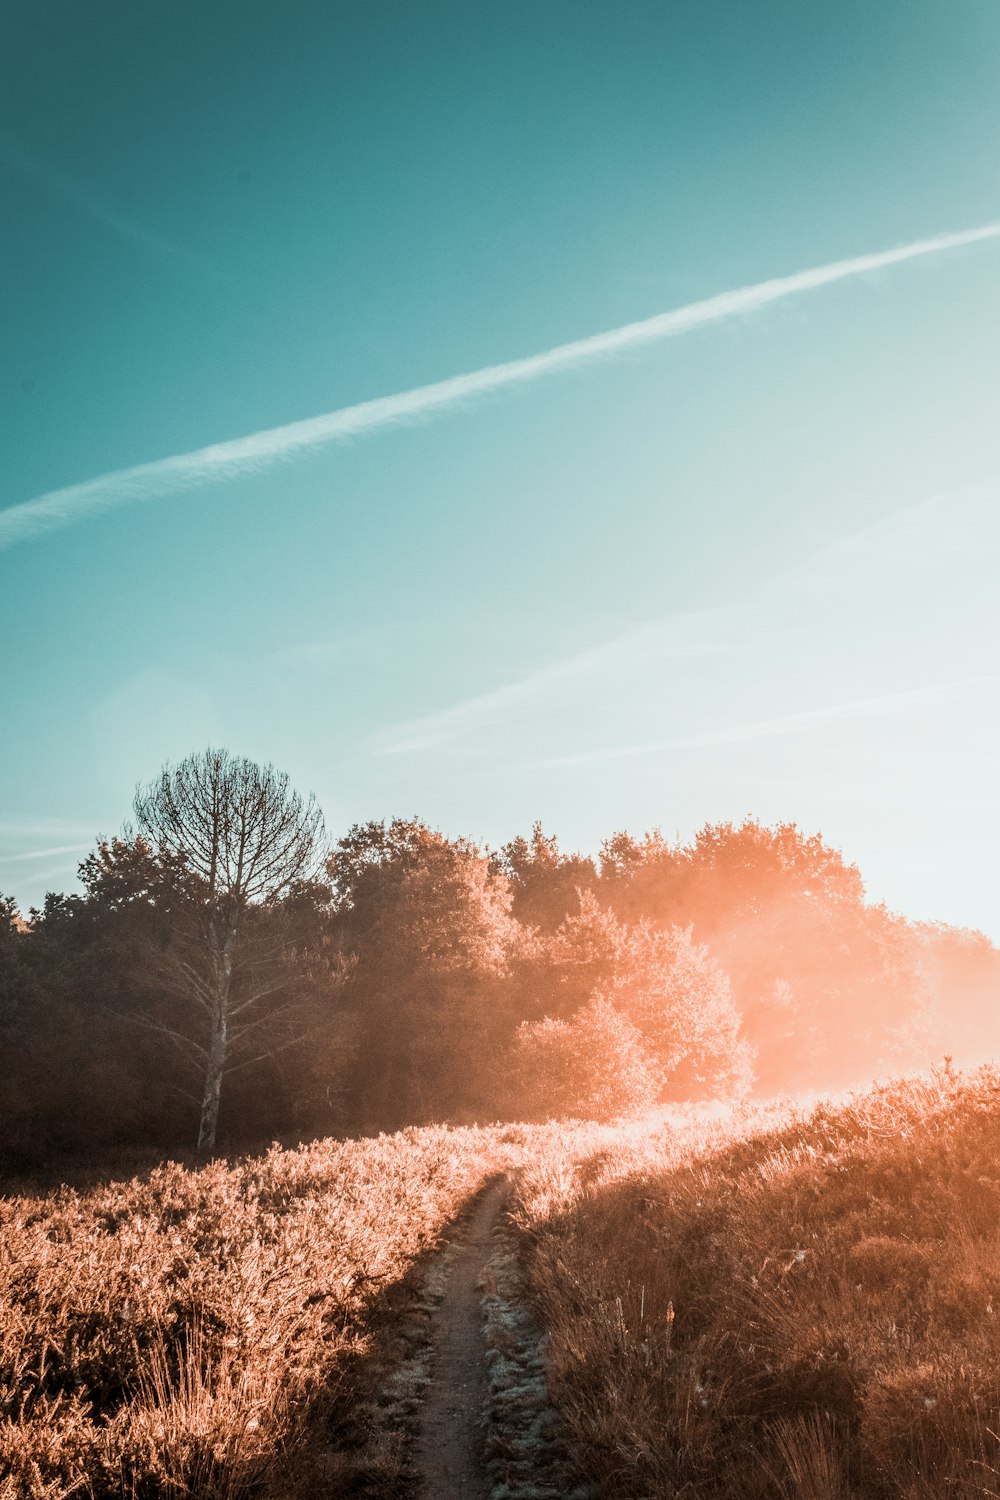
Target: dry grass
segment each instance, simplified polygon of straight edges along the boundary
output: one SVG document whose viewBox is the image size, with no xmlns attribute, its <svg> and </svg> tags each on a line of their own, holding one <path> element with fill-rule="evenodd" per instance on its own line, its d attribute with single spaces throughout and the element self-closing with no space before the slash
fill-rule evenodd
<svg viewBox="0 0 1000 1500">
<path fill-rule="evenodd" d="M 82 1170 L 75 1188 L 0 1198 L 0 1500 L 101 1500 L 124 1496 L 137 1500 L 226 1500 L 369 1495 L 383 1500 L 412 1491 L 410 1442 L 427 1373 L 428 1319 L 449 1261 L 437 1253 L 455 1219 L 489 1178 L 531 1160 L 593 1151 L 618 1139 L 613 1127 L 583 1126 L 428 1127 L 365 1140 L 321 1143 L 198 1168 L 169 1163 L 120 1181 L 98 1181 Z"/>
<path fill-rule="evenodd" d="M 529 1245 L 528 1266 L 534 1298 L 549 1339 L 549 1383 L 588 1476 L 603 1497 L 696 1496 L 701 1500 L 923 1500 L 1000 1495 L 1000 1073 L 988 1069 L 963 1080 L 949 1073 L 893 1086 L 765 1128 L 746 1118 L 713 1142 L 675 1136 L 607 1149 L 582 1169 L 551 1157 L 523 1174 L 519 1215 Z"/>
<path fill-rule="evenodd" d="M 391 1495 L 401 1471 L 400 1441 L 367 1420 L 381 1380 L 399 1352 L 393 1345 L 419 1298 L 419 1272 L 425 1255 L 471 1193 L 522 1149 L 519 1132 L 441 1127 L 375 1139 L 280 1150 L 232 1166 L 219 1162 L 192 1171 L 170 1163 L 129 1182 L 0 1201 L 0 1493 L 4 1500 L 65 1496 L 259 1496 L 370 1491 Z"/>
<path fill-rule="evenodd" d="M 803 1113 L 672 1120 L 668 1126 L 429 1128 L 371 1140 L 330 1142 L 194 1169 L 168 1163 L 131 1180 L 0 1200 L 0 1500 L 203 1497 L 207 1500 L 296 1500 L 309 1494 L 399 1497 L 413 1488 L 407 1447 L 426 1374 L 426 1322 L 442 1260 L 434 1253 L 468 1200 L 497 1171 L 517 1171 L 519 1243 L 502 1233 L 487 1295 L 492 1453 L 500 1493 L 544 1493 L 570 1445 L 564 1469 L 607 1500 L 686 1496 L 700 1500 L 963 1500 L 1000 1493 L 1000 1074 L 986 1071 L 965 1079 L 944 1073 Z"/>
</svg>

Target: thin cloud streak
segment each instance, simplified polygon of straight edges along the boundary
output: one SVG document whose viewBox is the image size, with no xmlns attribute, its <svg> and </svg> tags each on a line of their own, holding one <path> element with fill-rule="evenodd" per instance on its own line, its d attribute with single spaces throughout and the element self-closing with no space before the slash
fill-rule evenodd
<svg viewBox="0 0 1000 1500">
<path fill-rule="evenodd" d="M 370 432 L 415 421 L 460 406 L 473 399 L 687 333 L 694 329 L 755 312 L 783 299 L 923 256 L 941 253 L 1000 237 L 999 222 L 960 232 L 939 235 L 890 250 L 866 254 L 727 292 L 622 327 L 555 347 L 543 353 L 487 367 L 387 397 L 383 397 L 160 460 L 110 472 L 89 481 L 55 490 L 0 511 L 0 549 L 123 505 L 156 498 L 208 482 L 259 471 L 280 460 Z"/>
<path fill-rule="evenodd" d="M 403 755 L 438 748 L 471 732 L 488 730 L 499 723 L 511 723 L 540 701 L 551 705 L 555 695 L 567 687 L 602 673 L 613 674 L 624 660 L 633 665 L 651 660 L 690 662 L 733 650 L 737 617 L 732 605 L 679 613 L 636 628 L 529 673 L 526 677 L 465 699 L 446 708 L 382 728 L 370 743 L 376 755 Z"/>
<path fill-rule="evenodd" d="M 37 817 L 12 820 L 0 820 L 0 839 L 30 840 L 55 837 L 70 838 L 83 838 L 90 835 L 90 826 L 79 821 L 62 820 L 58 818 Z"/>
<path fill-rule="evenodd" d="M 13 855 L 0 855 L 0 866 L 6 866 L 12 864 L 60 855 L 78 853 L 88 851 L 91 844 L 78 844 L 64 845 L 39 849 Z"/>
<path fill-rule="evenodd" d="M 550 704 L 555 694 L 577 682 L 602 674 L 612 679 L 641 659 L 692 663 L 710 656 L 733 655 L 746 648 L 747 612 L 762 609 L 788 597 L 788 591 L 815 590 L 829 580 L 831 566 L 836 566 L 839 577 L 845 555 L 898 556 L 900 536 L 913 521 L 959 503 L 994 498 L 1000 478 L 992 475 L 988 480 L 933 493 L 846 533 L 827 537 L 800 559 L 768 575 L 728 604 L 663 617 L 533 671 L 526 676 L 420 717 L 383 726 L 369 743 L 375 755 L 404 755 L 440 748 L 471 733 L 479 733 L 524 717 L 541 701 Z M 935 536 L 935 555 L 939 554 L 941 539 Z M 544 764 L 572 763 L 561 759 Z M 644 740 L 637 753 L 646 753 Z"/>
<path fill-rule="evenodd" d="M 533 762 L 538 767 L 559 768 L 633 758 L 650 754 L 742 743 L 754 740 L 810 731 L 840 721 L 847 721 L 893 711 L 897 709 L 960 695 L 974 689 L 1000 684 L 1000 673 L 990 673 L 837 704 L 719 730 L 692 735 L 582 752 Z"/>
<path fill-rule="evenodd" d="M 71 866 L 65 861 L 58 864 L 48 867 L 41 871 L 31 871 L 31 880 L 36 889 L 42 887 L 47 891 L 53 889 L 46 883 L 57 878 L 62 886 L 66 875 L 70 872 Z M 75 880 L 75 869 L 72 876 Z M 18 901 L 19 909 L 23 909 Z"/>
<path fill-rule="evenodd" d="M 119 213 L 104 201 L 34 157 L 7 136 L 0 136 L 0 161 L 29 180 L 40 182 L 47 191 L 63 198 L 88 216 L 112 230 L 118 235 L 163 260 L 193 266 L 203 271 L 215 272 L 204 260 L 193 252 L 155 234 Z"/>
<path fill-rule="evenodd" d="M 817 550 L 803 561 L 775 576 L 775 582 L 802 573 L 815 562 L 836 560 L 840 566 L 845 556 L 893 559 L 900 557 L 901 538 L 914 529 L 914 524 L 939 515 L 947 508 L 952 518 L 976 505 L 995 505 L 1000 491 L 1000 474 L 994 473 L 966 484 L 941 490 L 899 508 L 851 532 L 823 537 Z M 965 541 L 959 530 L 953 530 L 951 535 L 937 536 L 935 540 L 936 555 L 944 547 L 958 549 Z"/>
</svg>

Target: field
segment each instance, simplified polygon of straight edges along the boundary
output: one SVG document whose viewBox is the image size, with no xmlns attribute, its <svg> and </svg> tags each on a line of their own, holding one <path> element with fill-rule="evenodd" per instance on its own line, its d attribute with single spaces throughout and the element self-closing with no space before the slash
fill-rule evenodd
<svg viewBox="0 0 1000 1500">
<path fill-rule="evenodd" d="M 500 1176 L 512 1182 L 511 1212 L 485 1282 L 489 1428 L 484 1471 L 497 1496 L 562 1495 L 553 1465 L 569 1456 L 580 1495 L 758 1500 L 903 1500 L 1000 1495 L 1000 1237 L 1000 1075 L 988 1070 L 966 1078 L 943 1072 L 814 1109 L 646 1122 L 639 1126 L 434 1127 L 358 1141 L 330 1141 L 197 1168 L 166 1163 L 124 1180 L 0 1200 L 0 1495 L 6 1500 L 68 1497 L 411 1495 L 435 1308 L 469 1202 Z M 522 1325 L 544 1331 L 545 1368 L 524 1341 Z M 561 1416 L 532 1407 L 533 1383 Z"/>
</svg>

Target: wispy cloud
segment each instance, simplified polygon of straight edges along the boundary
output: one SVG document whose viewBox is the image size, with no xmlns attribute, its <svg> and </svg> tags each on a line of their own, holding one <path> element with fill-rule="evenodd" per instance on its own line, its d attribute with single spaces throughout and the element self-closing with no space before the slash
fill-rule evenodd
<svg viewBox="0 0 1000 1500">
<path fill-rule="evenodd" d="M 837 704 L 819 706 L 800 712 L 684 736 L 603 748 L 550 758 L 536 764 L 554 768 L 623 760 L 653 754 L 735 744 L 816 730 L 838 722 L 862 719 L 936 701 L 944 701 L 1000 684 L 1000 673 L 991 673 L 902 690 Z"/>
<path fill-rule="evenodd" d="M 348 654 L 349 648 L 347 641 L 327 641 L 304 642 L 276 649 L 268 653 L 264 659 L 264 664 L 282 669 L 311 668 L 321 668 L 343 661 Z"/>
<path fill-rule="evenodd" d="M 0 854 L 0 866 L 6 866 L 11 864 L 51 857 L 85 852 L 92 846 L 88 843 L 77 843 L 69 845 L 64 845 L 33 850 L 12 855 Z"/>
<path fill-rule="evenodd" d="M 795 562 L 755 581 L 729 603 L 656 620 L 430 714 L 384 727 L 367 745 L 369 752 L 396 757 L 448 750 L 454 765 L 502 760 L 537 767 L 569 767 L 795 735 L 842 721 L 860 723 L 935 702 L 987 700 L 1000 678 L 991 668 L 992 617 L 971 631 L 937 600 L 944 556 L 960 572 L 969 601 L 993 598 L 991 571 L 1000 485 L 996 476 L 983 482 L 932 494 L 824 541 Z M 615 742 L 592 743 L 614 724 Z M 898 686 L 893 692 L 879 691 L 887 680 Z"/>
<path fill-rule="evenodd" d="M 608 641 L 542 667 L 520 679 L 469 698 L 442 710 L 383 728 L 374 739 L 371 746 L 376 754 L 399 755 L 434 749 L 473 734 L 484 734 L 499 724 L 512 725 L 543 708 L 550 713 L 563 695 L 587 695 L 588 684 L 602 683 L 628 669 L 633 675 L 647 672 L 651 664 L 690 663 L 737 648 L 736 613 L 729 605 L 671 616 L 618 635 Z"/>
<path fill-rule="evenodd" d="M 891 249 L 846 259 L 726 292 L 619 328 L 554 347 L 542 353 L 477 370 L 387 397 L 382 397 L 189 452 L 105 474 L 85 482 L 49 492 L 0 512 L 0 549 L 119 506 L 155 498 L 210 481 L 258 471 L 281 459 L 395 425 L 417 421 L 492 393 L 671 338 L 711 324 L 754 313 L 774 303 L 850 278 L 872 273 L 918 257 L 934 255 L 1000 237 L 1000 222 L 956 233 L 943 234 Z"/>
<path fill-rule="evenodd" d="M 51 817 L 27 817 L 27 818 L 0 820 L 0 840 L 12 840 L 17 841 L 60 838 L 67 839 L 85 838 L 91 834 L 92 830 L 89 825 L 77 820 L 67 820 Z"/>
<path fill-rule="evenodd" d="M 83 824 L 42 817 L 17 820 L 0 820 L 0 894 L 11 895 L 16 889 L 22 910 L 40 900 L 50 881 L 57 880 L 63 885 L 73 882 L 80 857 L 94 846 L 95 841 Z M 48 840 L 42 845 L 23 846 L 33 840 Z M 74 842 L 52 843 L 61 836 Z"/>
<path fill-rule="evenodd" d="M 44 893 L 55 888 L 65 890 L 68 883 L 72 886 L 75 882 L 75 871 L 65 860 L 39 871 L 33 870 L 30 877 L 30 887 L 35 894 L 16 898 L 18 906 L 23 910 L 28 906 L 40 905 Z M 58 886 L 50 886 L 49 881 L 58 882 Z"/>
<path fill-rule="evenodd" d="M 806 574 L 818 564 L 842 567 L 851 555 L 894 562 L 915 548 L 918 555 L 924 556 L 926 534 L 933 529 L 935 555 L 939 557 L 942 549 L 961 550 L 967 545 L 967 524 L 977 511 L 994 509 L 1000 496 L 1000 473 L 992 473 L 977 481 L 941 490 L 897 508 L 850 532 L 823 534 L 815 551 L 784 574 L 775 574 L 775 580 L 794 574 Z M 943 513 L 947 513 L 947 526 L 940 524 Z"/>
<path fill-rule="evenodd" d="M 123 214 L 84 185 L 68 178 L 27 151 L 8 136 L 0 134 L 0 162 L 30 181 L 38 182 L 50 193 L 67 201 L 90 218 L 110 229 L 117 235 L 163 261 L 195 267 L 202 271 L 217 274 L 208 262 L 194 252 L 152 232 Z"/>
</svg>

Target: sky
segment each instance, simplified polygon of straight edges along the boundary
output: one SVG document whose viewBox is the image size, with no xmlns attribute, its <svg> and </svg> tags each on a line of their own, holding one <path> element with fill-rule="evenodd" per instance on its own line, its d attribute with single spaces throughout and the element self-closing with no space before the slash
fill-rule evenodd
<svg viewBox="0 0 1000 1500">
<path fill-rule="evenodd" d="M 705 823 L 752 816 L 817 831 L 860 867 L 871 897 L 911 916 L 978 927 L 1000 941 L 1000 590 L 1000 172 L 1000 7 L 992 0 L 811 6 L 629 0 L 404 4 L 64 3 L 14 0 L 0 53 L 0 724 L 0 888 L 27 909 L 51 889 L 74 889 L 77 861 L 128 818 L 136 783 L 209 743 L 276 764 L 321 801 L 332 838 L 359 820 L 404 814 L 497 845 L 541 819 L 566 848 L 591 850 L 620 828 L 686 839 Z"/>
</svg>

